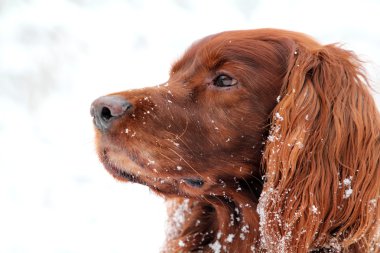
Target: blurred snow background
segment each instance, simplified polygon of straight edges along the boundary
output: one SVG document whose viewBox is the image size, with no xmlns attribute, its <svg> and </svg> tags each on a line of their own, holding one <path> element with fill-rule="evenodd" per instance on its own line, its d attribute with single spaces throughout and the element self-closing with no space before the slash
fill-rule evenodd
<svg viewBox="0 0 380 253">
<path fill-rule="evenodd" d="M 289 29 L 308 33 L 324 43 L 343 42 L 346 48 L 356 51 L 365 61 L 372 80 L 378 91 L 380 80 L 380 29 L 380 2 L 375 0 L 351 1 L 332 1 L 216 0 L 6 0 L 0 0 L 0 252 L 14 253 L 131 252 L 157 252 L 163 243 L 166 212 L 163 201 L 144 187 L 115 182 L 100 165 L 94 151 L 92 122 L 89 112 L 90 102 L 99 96 L 111 92 L 162 83 L 167 79 L 170 66 L 193 41 L 209 34 L 225 30 L 270 27 Z M 375 95 L 379 105 L 380 96 Z"/>
</svg>

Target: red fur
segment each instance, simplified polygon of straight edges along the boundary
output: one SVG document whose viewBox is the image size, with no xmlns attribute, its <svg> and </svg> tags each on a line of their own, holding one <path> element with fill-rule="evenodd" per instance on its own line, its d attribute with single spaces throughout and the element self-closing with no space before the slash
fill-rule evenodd
<svg viewBox="0 0 380 253">
<path fill-rule="evenodd" d="M 117 179 L 145 184 L 171 203 L 169 209 L 169 223 L 177 230 L 170 233 L 163 252 L 379 252 L 380 136 L 380 117 L 369 91 L 365 75 L 355 54 L 336 45 L 322 45 L 304 34 L 274 29 L 257 30 L 225 32 L 207 37 L 195 43 L 172 68 L 168 82 L 160 86 L 111 94 L 127 99 L 134 109 L 115 120 L 106 132 L 96 131 L 97 150 L 104 165 Z M 217 87 L 218 78 L 221 74 L 232 78 L 230 87 Z M 189 180 L 202 180 L 203 185 L 192 185 Z"/>
</svg>

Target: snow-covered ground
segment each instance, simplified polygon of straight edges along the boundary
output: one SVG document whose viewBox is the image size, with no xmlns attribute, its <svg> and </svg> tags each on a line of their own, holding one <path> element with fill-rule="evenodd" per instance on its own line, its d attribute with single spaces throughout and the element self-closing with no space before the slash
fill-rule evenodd
<svg viewBox="0 0 380 253">
<path fill-rule="evenodd" d="M 0 0 L 0 252 L 11 253 L 154 252 L 158 252 L 164 238 L 165 211 L 164 202 L 142 186 L 118 183 L 107 174 L 98 161 L 94 151 L 92 122 L 89 113 L 90 102 L 97 97 L 110 92 L 163 83 L 167 78 L 170 65 L 192 41 L 209 34 L 225 30 L 270 27 L 282 28 L 300 31 L 310 34 L 324 43 L 343 42 L 346 48 L 354 50 L 365 60 L 372 79 L 380 91 L 380 31 L 377 25 L 380 21 L 380 2 L 375 0 L 351 1 L 309 1 L 295 0 L 285 1 L 263 0 L 160 0 Z M 380 98 L 377 94 L 378 105 Z"/>
</svg>

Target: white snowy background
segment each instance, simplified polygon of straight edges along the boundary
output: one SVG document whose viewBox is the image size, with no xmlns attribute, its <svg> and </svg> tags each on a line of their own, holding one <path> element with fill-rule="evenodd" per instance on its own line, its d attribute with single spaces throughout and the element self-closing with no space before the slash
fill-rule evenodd
<svg viewBox="0 0 380 253">
<path fill-rule="evenodd" d="M 103 169 L 96 156 L 94 149 L 92 121 L 88 111 L 92 100 L 106 93 L 162 83 L 167 79 L 170 66 L 193 41 L 209 34 L 225 30 L 270 27 L 289 29 L 308 33 L 324 43 L 341 42 L 348 48 L 357 52 L 365 61 L 372 80 L 379 92 L 380 74 L 380 1 L 373 0 L 351 1 L 309 1 L 295 0 L 285 1 L 263 0 L 105 0 L 0 0 L 0 253 L 61 253 L 158 252 L 163 242 L 166 213 L 164 202 L 143 186 L 118 183 Z M 376 95 L 378 105 L 380 96 Z"/>
</svg>

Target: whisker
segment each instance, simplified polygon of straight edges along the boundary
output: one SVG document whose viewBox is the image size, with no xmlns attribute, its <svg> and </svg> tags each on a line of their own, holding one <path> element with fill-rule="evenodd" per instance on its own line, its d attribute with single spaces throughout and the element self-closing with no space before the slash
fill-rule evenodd
<svg viewBox="0 0 380 253">
<path fill-rule="evenodd" d="M 175 164 L 176 162 L 176 161 L 165 155 L 161 152 L 158 152 L 158 154 L 164 157 Z"/>
<path fill-rule="evenodd" d="M 189 124 L 188 118 L 186 118 L 186 125 L 184 130 L 180 136 L 176 136 L 176 139 L 180 139 L 186 132 L 188 128 L 188 124 Z"/>
<path fill-rule="evenodd" d="M 179 154 L 174 150 L 171 148 L 168 149 L 173 152 L 175 154 L 187 164 L 193 171 L 201 177 L 203 176 L 187 162 L 186 159 L 185 159 Z"/>
</svg>

